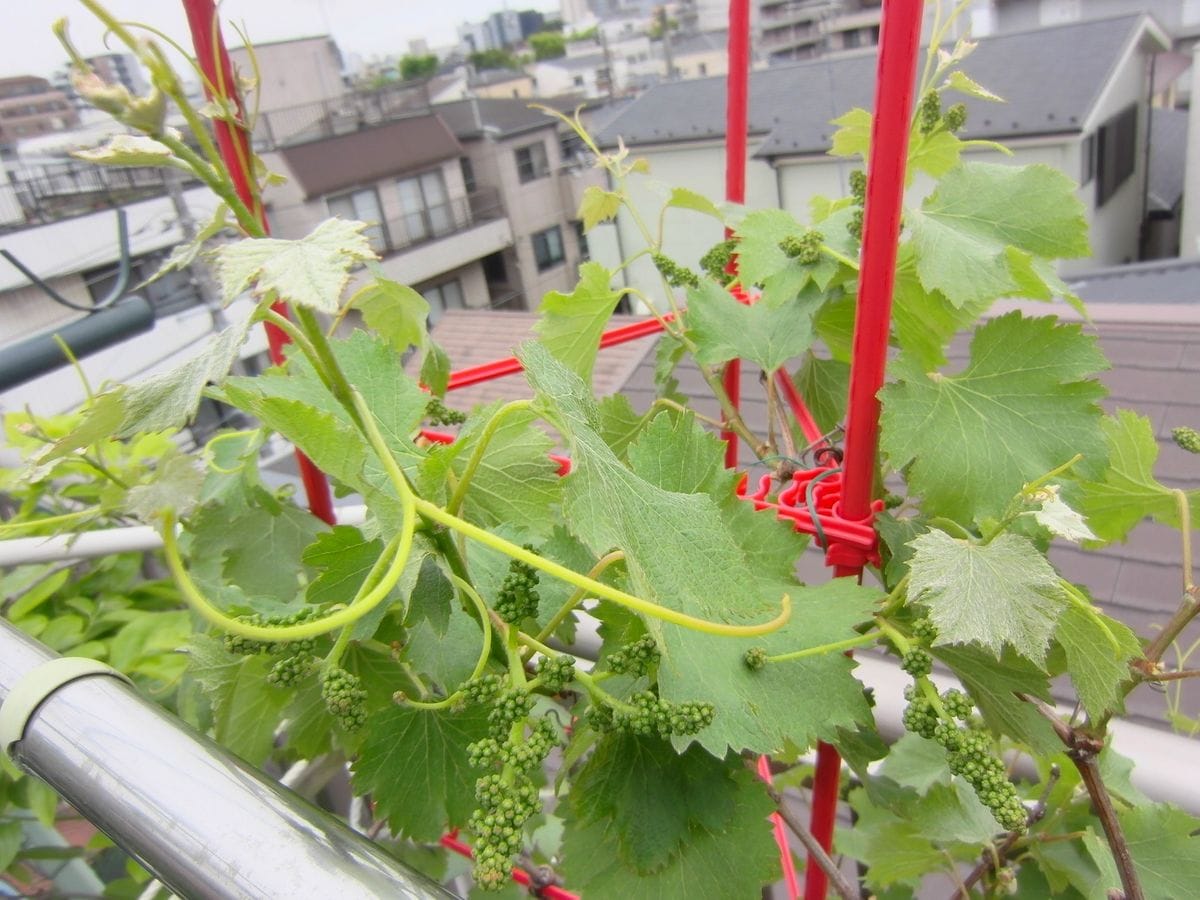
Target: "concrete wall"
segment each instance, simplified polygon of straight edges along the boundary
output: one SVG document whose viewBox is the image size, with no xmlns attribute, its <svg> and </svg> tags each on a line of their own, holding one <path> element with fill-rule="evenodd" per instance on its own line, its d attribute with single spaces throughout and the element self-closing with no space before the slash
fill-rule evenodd
<svg viewBox="0 0 1200 900">
<path fill-rule="evenodd" d="M 0 345 L 27 337 L 80 318 L 83 314 L 55 302 L 38 287 L 31 284 L 0 292 Z M 91 305 L 92 301 L 81 274 L 74 274 L 47 280 L 48 284 L 68 300 L 83 305 Z"/>
<path fill-rule="evenodd" d="M 1200 256 L 1200 111 L 1193 109 L 1189 119 L 1188 136 L 1188 148 L 1180 241 L 1180 256 L 1187 257 Z M 1193 50 L 1193 59 L 1191 73 L 1191 97 L 1200 99 L 1200 43 Z"/>
<path fill-rule="evenodd" d="M 262 44 L 254 47 L 261 80 L 257 90 L 259 111 L 266 112 L 336 98 L 343 93 L 340 56 L 332 39 L 326 36 Z M 249 53 L 245 48 L 236 48 L 230 51 L 231 60 L 243 76 L 250 78 L 253 74 Z M 253 107 L 255 97 L 249 97 L 248 106 Z"/>
</svg>

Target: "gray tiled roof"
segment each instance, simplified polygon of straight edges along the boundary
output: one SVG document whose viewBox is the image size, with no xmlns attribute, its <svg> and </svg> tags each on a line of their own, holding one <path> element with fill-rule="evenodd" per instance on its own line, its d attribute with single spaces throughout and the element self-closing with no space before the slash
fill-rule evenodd
<svg viewBox="0 0 1200 900">
<path fill-rule="evenodd" d="M 1192 258 L 1157 260 L 1102 269 L 1073 276 L 1070 281 L 1071 288 L 1087 303 L 1175 303 L 1200 305 L 1200 258 Z"/>
<path fill-rule="evenodd" d="M 1005 138 L 1078 131 L 1140 25 L 1140 16 L 1126 16 L 982 38 L 963 68 L 974 80 L 1006 99 L 1005 105 L 967 99 L 969 118 L 965 138 Z M 823 153 L 828 149 L 834 128 L 829 121 L 855 106 L 871 108 L 876 59 L 874 51 L 769 68 L 750 74 L 749 132 L 766 136 L 756 155 L 763 157 Z M 598 136 L 607 147 L 621 135 L 628 144 L 671 142 L 723 136 L 725 124 L 725 79 L 721 77 L 663 84 L 646 92 Z"/>
<path fill-rule="evenodd" d="M 492 129 L 497 136 L 504 137 L 542 128 L 554 127 L 554 120 L 538 109 L 531 108 L 530 103 L 545 103 L 542 99 L 535 100 L 515 98 L 475 98 L 445 103 L 435 104 L 432 108 L 446 123 L 460 140 L 477 137 L 483 134 L 485 129 Z"/>
</svg>

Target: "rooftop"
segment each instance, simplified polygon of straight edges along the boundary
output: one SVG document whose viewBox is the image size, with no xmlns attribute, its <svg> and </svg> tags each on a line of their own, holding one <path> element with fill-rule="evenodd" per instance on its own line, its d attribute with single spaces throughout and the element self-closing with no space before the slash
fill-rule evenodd
<svg viewBox="0 0 1200 900">
<path fill-rule="evenodd" d="M 973 79 L 1007 100 L 1001 105 L 965 98 L 969 113 L 964 138 L 1007 139 L 1082 130 L 1091 111 L 1127 49 L 1147 25 L 1145 16 L 1122 16 L 981 39 L 965 66 Z M 852 108 L 872 106 L 876 58 L 874 49 L 860 53 L 772 67 L 750 75 L 749 131 L 764 138 L 756 154 L 760 157 L 825 153 L 835 132 L 831 120 Z M 629 144 L 662 143 L 720 137 L 725 129 L 725 79 L 721 77 L 662 84 L 644 93 L 597 136 L 606 147 L 615 144 L 619 135 Z"/>
</svg>

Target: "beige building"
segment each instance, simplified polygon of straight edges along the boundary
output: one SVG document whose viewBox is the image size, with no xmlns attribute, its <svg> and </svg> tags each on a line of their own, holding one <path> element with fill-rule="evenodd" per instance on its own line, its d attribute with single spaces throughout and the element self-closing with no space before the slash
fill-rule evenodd
<svg viewBox="0 0 1200 900">
<path fill-rule="evenodd" d="M 255 91 L 246 97 L 247 107 L 269 112 L 338 98 L 344 91 L 341 54 L 332 38 L 326 34 L 288 40 L 253 44 L 253 51 L 261 79 Z M 230 49 L 230 57 L 240 75 L 249 79 L 255 72 L 250 53 L 244 46 Z"/>
<path fill-rule="evenodd" d="M 79 117 L 66 95 L 53 87 L 47 79 L 33 76 L 18 76 L 0 79 L 0 145 L 13 144 L 21 139 L 73 128 L 79 124 Z"/>
</svg>

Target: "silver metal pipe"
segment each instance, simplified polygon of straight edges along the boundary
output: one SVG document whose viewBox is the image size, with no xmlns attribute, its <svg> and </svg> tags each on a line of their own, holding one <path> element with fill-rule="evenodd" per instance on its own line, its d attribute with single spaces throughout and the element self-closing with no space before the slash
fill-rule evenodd
<svg viewBox="0 0 1200 900">
<path fill-rule="evenodd" d="M 130 686 L 112 677 L 90 676 L 59 687 L 37 708 L 13 754 L 17 763 L 52 786 L 82 814 L 149 869 L 167 888 L 190 900 L 352 900 L 450 898 L 454 896 L 434 882 L 409 869 L 341 822 L 265 777 L 137 694 Z M 0 704 L 6 699 L 20 677 L 54 655 L 4 621 L 0 623 Z"/>
</svg>

